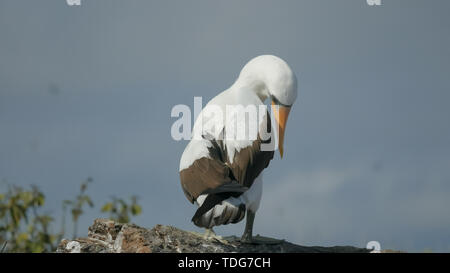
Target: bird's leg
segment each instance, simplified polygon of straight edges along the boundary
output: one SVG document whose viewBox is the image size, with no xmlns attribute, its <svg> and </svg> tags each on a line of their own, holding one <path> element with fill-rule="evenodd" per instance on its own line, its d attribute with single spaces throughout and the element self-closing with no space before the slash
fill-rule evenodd
<svg viewBox="0 0 450 273">
<path fill-rule="evenodd" d="M 252 237 L 253 226 L 255 215 L 254 211 L 248 210 L 247 211 L 246 224 L 245 228 L 244 233 L 241 238 L 241 242 L 246 243 L 252 243 L 253 239 Z"/>
<path fill-rule="evenodd" d="M 216 235 L 213 229 L 211 228 L 205 228 L 205 230 L 204 237 L 206 238 L 210 238 L 216 236 Z"/>
<path fill-rule="evenodd" d="M 247 216 L 245 229 L 244 233 L 241 238 L 241 242 L 243 243 L 256 244 L 279 244 L 284 242 L 284 240 L 280 240 L 267 237 L 259 236 L 260 235 L 254 236 L 252 235 L 254 219 L 255 217 L 255 212 L 250 211 L 252 210 L 247 210 Z"/>
<path fill-rule="evenodd" d="M 211 240 L 215 240 L 223 244 L 228 245 L 229 245 L 229 242 L 222 237 L 223 236 L 216 235 L 213 229 L 211 228 L 206 228 L 205 231 L 204 235 L 204 239 Z"/>
</svg>

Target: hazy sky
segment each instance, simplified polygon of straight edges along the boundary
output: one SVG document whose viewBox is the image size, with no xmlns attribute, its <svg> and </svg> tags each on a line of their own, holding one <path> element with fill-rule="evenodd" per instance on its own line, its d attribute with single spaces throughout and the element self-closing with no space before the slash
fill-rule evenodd
<svg viewBox="0 0 450 273">
<path fill-rule="evenodd" d="M 304 245 L 352 245 L 364 247 L 368 241 L 378 240 L 382 247 L 411 251 L 450 251 L 450 30 L 450 1 L 382 0 L 382 7 L 369 7 L 364 0 L 246 1 L 239 0 L 213 1 L 81 0 L 81 7 L 70 7 L 62 0 L 31 1 L 1 0 L 0 5 L 0 180 L 19 185 L 38 184 L 47 196 L 46 211 L 60 218 L 62 200 L 74 197 L 81 181 L 90 175 L 95 180 L 88 190 L 97 206 L 82 217 L 80 231 L 86 232 L 93 219 L 100 216 L 100 205 L 113 195 L 123 197 L 138 194 L 144 213 L 135 219 L 136 224 L 151 227 L 158 223 L 196 230 L 190 220 L 196 208 L 183 196 L 178 175 L 179 158 L 187 142 L 171 140 L 170 128 L 175 119 L 170 117 L 172 106 L 180 103 L 193 106 L 193 96 L 203 96 L 204 103 L 232 84 L 244 64 L 253 57 L 263 54 L 277 54 L 290 64 L 299 79 L 299 97 L 289 117 L 285 142 L 285 157 L 281 161 L 278 154 L 265 173 L 263 201 L 255 219 L 255 233 L 281 238 Z M 217 228 L 217 233 L 242 235 L 244 223 Z"/>
</svg>

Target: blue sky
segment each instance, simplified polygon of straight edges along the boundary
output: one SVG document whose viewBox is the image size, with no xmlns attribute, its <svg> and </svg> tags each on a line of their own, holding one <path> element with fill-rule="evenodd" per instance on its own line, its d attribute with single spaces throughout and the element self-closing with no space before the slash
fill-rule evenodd
<svg viewBox="0 0 450 273">
<path fill-rule="evenodd" d="M 61 201 L 75 196 L 81 181 L 90 175 L 95 180 L 88 190 L 97 206 L 82 217 L 79 230 L 84 232 L 99 214 L 99 206 L 112 195 L 124 197 L 137 194 L 143 207 L 143 214 L 135 219 L 136 224 L 150 227 L 156 224 L 168 224 L 187 229 L 196 229 L 189 221 L 196 209 L 184 197 L 179 183 L 178 170 L 179 159 L 186 143 L 173 141 L 169 131 L 175 119 L 170 117 L 172 106 L 182 103 L 193 107 L 194 96 L 202 96 L 205 102 L 232 84 L 244 64 L 253 57 L 263 54 L 275 54 L 286 60 L 297 74 L 299 85 L 299 97 L 290 115 L 285 140 L 285 156 L 282 161 L 277 155 L 264 176 L 264 195 L 255 223 L 255 232 L 307 245 L 352 245 L 364 247 L 368 241 L 378 240 L 382 247 L 412 251 L 450 251 L 450 124 L 448 120 L 450 113 L 450 22 L 448 1 L 382 1 L 381 7 L 370 7 L 363 1 L 205 1 L 102 1 L 82 0 L 81 7 L 69 7 L 62 1 L 26 1 L 4 0 L 0 5 L 0 180 L 19 185 L 38 184 L 48 197 L 45 209 L 59 218 Z M 243 233 L 244 224 L 219 227 L 216 232 L 225 235 Z"/>
</svg>

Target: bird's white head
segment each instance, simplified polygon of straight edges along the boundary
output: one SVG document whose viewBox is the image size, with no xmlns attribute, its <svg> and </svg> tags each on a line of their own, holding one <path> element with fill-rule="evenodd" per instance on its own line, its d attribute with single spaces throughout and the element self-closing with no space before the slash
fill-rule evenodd
<svg viewBox="0 0 450 273">
<path fill-rule="evenodd" d="M 257 94 L 263 102 L 270 97 L 274 114 L 279 128 L 278 135 L 280 156 L 283 157 L 283 149 L 284 137 L 287 119 L 292 106 L 297 98 L 297 79 L 292 70 L 286 62 L 280 58 L 272 55 L 262 55 L 252 59 L 245 65 L 241 71 L 238 79 L 235 84 L 241 87 L 248 88 Z"/>
</svg>

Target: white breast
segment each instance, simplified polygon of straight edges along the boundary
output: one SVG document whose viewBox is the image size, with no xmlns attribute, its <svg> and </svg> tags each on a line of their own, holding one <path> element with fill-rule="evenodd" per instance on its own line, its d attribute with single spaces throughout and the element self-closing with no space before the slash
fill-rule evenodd
<svg viewBox="0 0 450 273">
<path fill-rule="evenodd" d="M 264 105 L 257 95 L 251 92 L 235 92 L 237 90 L 229 89 L 224 91 L 212 99 L 199 114 L 193 128 L 192 136 L 210 135 L 215 139 L 223 138 L 220 134 L 228 122 L 235 122 L 235 124 L 245 122 L 242 117 L 236 114 L 227 116 L 226 109 L 227 105 L 241 105 L 245 107 L 249 105 L 254 105 L 259 112 L 260 105 Z M 209 157 L 207 149 L 213 145 L 207 140 L 197 139 L 193 138 L 185 149 L 181 158 L 179 171 L 185 169 L 192 165 L 194 161 L 203 157 Z M 242 140 L 238 139 L 236 135 L 232 135 L 233 131 L 227 131 L 228 135 L 224 142 L 229 160 L 232 163 L 235 153 L 253 144 L 254 139 L 246 139 Z M 214 116 L 208 115 L 208 106 L 210 110 L 215 107 L 221 109 L 222 113 L 222 123 L 214 122 Z M 261 121 L 258 113 L 258 133 L 266 121 L 266 112 L 264 112 Z M 248 128 L 248 123 L 244 125 Z"/>
</svg>

